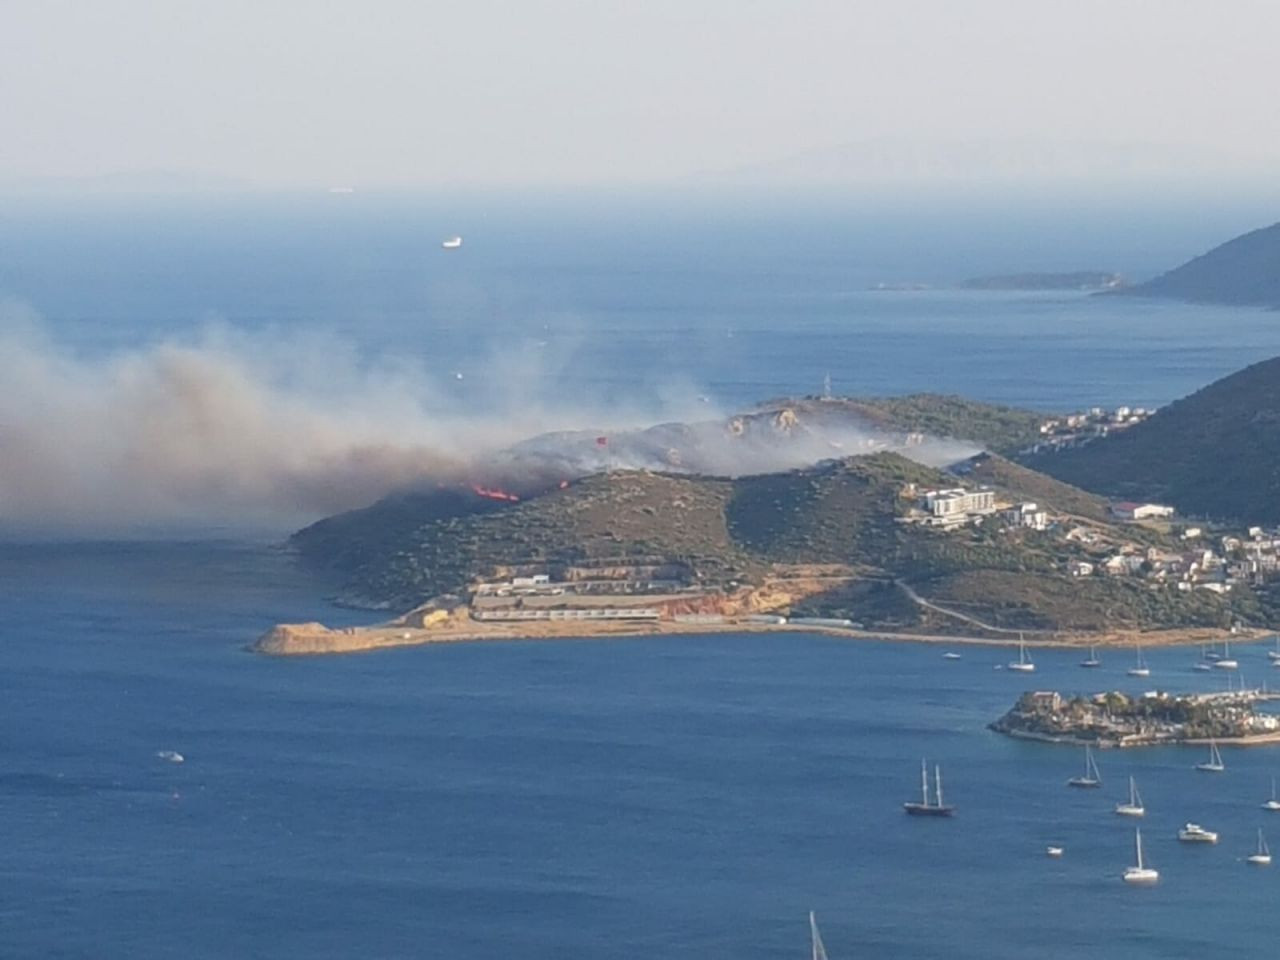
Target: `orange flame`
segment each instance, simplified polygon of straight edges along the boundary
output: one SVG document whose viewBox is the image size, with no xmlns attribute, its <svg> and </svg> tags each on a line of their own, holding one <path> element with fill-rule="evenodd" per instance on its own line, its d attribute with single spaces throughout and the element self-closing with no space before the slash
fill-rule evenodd
<svg viewBox="0 0 1280 960">
<path fill-rule="evenodd" d="M 517 495 L 497 488 L 490 488 L 478 484 L 472 483 L 470 486 L 473 492 L 479 496 L 494 500 L 506 502 L 519 502 L 521 498 Z"/>
</svg>

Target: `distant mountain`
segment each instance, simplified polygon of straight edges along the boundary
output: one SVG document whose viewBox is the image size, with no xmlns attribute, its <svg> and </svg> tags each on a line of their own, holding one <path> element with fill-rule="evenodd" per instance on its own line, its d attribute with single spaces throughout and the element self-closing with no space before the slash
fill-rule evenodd
<svg viewBox="0 0 1280 960">
<path fill-rule="evenodd" d="M 1193 302 L 1266 307 L 1280 310 L 1280 222 L 1237 237 L 1152 280 L 1115 292 L 1133 295 L 1179 299 Z"/>
<path fill-rule="evenodd" d="M 1274 170 L 1274 158 L 1164 143 L 1085 141 L 978 137 L 958 140 L 902 137 L 879 137 L 830 145 L 731 168 L 705 171 L 688 178 L 699 183 L 820 185 L 829 186 L 875 183 L 999 184 L 1074 183 L 1096 186 L 1101 183 L 1145 184 L 1228 177 L 1234 182 L 1263 182 Z"/>
<path fill-rule="evenodd" d="M 1163 408 L 1140 424 L 1077 448 L 1026 458 L 1025 464 L 1075 486 L 1116 497 L 1167 502 L 1186 514 L 1261 523 L 1280 523 L 1280 361 L 1279 357 L 1252 365 Z M 1272 235 L 1280 242 L 1280 231 Z"/>
</svg>

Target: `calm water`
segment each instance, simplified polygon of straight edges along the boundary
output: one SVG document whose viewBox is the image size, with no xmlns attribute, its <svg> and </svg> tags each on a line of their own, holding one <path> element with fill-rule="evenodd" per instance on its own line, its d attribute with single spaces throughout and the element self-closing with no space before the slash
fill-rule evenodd
<svg viewBox="0 0 1280 960">
<path fill-rule="evenodd" d="M 1275 940 L 1280 871 L 1245 869 L 1278 752 L 1230 751 L 1224 776 L 1194 774 L 1195 750 L 1103 754 L 1104 791 L 1065 790 L 1081 759 L 1074 751 L 1008 741 L 984 730 L 1028 682 L 993 668 L 1008 652 L 976 650 L 951 663 L 936 650 L 793 635 L 487 644 L 291 662 L 254 657 L 242 646 L 275 620 L 361 621 L 324 603 L 325 585 L 304 579 L 269 543 L 0 543 L 0 958 L 141 958 L 781 958 L 807 955 L 806 911 L 817 909 L 832 956 L 1004 958 L 1078 955 L 1166 958 L 1259 949 Z M 876 281 L 945 284 L 976 273 L 1097 266 L 1150 274 L 1253 224 L 1197 215 L 1138 222 L 1124 212 L 1074 219 L 1048 236 L 1030 219 L 987 213 L 944 223 L 839 210 L 767 217 L 631 207 L 619 214 L 378 202 L 336 208 L 312 199 L 261 211 L 230 201 L 201 208 L 6 208 L 0 218 L 0 294 L 36 311 L 57 348 L 88 358 L 195 334 L 212 317 L 249 339 L 332 335 L 375 366 L 384 355 L 411 357 L 456 386 L 453 403 L 484 405 L 521 357 L 529 396 L 567 394 L 593 401 L 655 401 L 676 385 L 734 403 L 817 388 L 827 370 L 841 392 L 941 390 L 1046 408 L 1165 402 L 1237 367 L 1280 352 L 1280 323 L 1274 314 L 1054 295 L 866 292 Z M 1155 890 L 1125 889 L 1117 875 L 1132 860 L 1130 826 L 1108 812 L 1135 771 L 1148 805 L 1148 853 L 1164 878 Z M 1106 669 L 1085 675 L 1067 653 L 1040 653 L 1036 687 L 1126 687 L 1127 653 L 1108 652 Z M 941 760 L 956 821 L 909 822 L 898 805 L 915 793 L 920 756 Z M 1151 651 L 1152 683 L 1178 689 L 1222 679 L 1190 672 L 1188 652 Z M 1184 849 L 1172 838 L 1187 818 L 1222 832 L 1218 848 Z M 1268 671 L 1261 649 L 1239 653 L 1251 680 Z M 439 236 L 467 235 L 457 256 L 439 253 Z M 166 748 L 187 755 L 180 767 L 155 757 Z M 1067 846 L 1061 862 L 1042 856 L 1047 843 Z"/>
<path fill-rule="evenodd" d="M 956 210 L 894 209 L 849 200 L 827 206 L 712 206 L 616 200 L 596 206 L 534 198 L 432 200 L 360 196 L 103 202 L 69 208 L 53 202 L 0 205 L 0 294 L 41 314 L 53 342 L 82 353 L 109 352 L 169 337 L 186 338 L 213 321 L 278 344 L 321 333 L 335 336 L 375 369 L 390 358 L 417 361 L 446 388 L 436 402 L 509 408 L 535 398 L 656 407 L 672 395 L 705 394 L 730 406 L 783 394 L 818 391 L 827 372 L 842 394 L 882 394 L 932 390 L 1048 409 L 1163 404 L 1249 363 L 1280 353 L 1280 325 L 1274 313 L 1057 294 L 989 294 L 942 289 L 889 293 L 868 291 L 877 282 L 952 285 L 969 276 L 1030 270 L 1115 269 L 1137 278 L 1157 273 L 1265 220 L 1265 213 L 1208 207 L 1156 212 L 1117 205 L 1077 209 L 980 204 Z M 445 253 L 438 240 L 457 231 L 467 236 L 462 250 Z"/>
<path fill-rule="evenodd" d="M 1104 790 L 1072 791 L 1062 785 L 1082 761 L 1074 750 L 1013 742 L 983 729 L 1029 681 L 994 668 L 1009 651 L 976 649 L 949 663 L 932 647 L 864 643 L 796 635 L 500 643 L 291 661 L 259 659 L 240 648 L 266 621 L 321 613 L 316 596 L 277 553 L 243 544 L 7 547 L 0 554 L 5 614 L 0 755 L 0 957 L 250 957 L 669 958 L 805 956 L 805 911 L 817 909 L 833 956 L 1018 958 L 1050 942 L 1050 956 L 1189 957 L 1258 949 L 1273 940 L 1280 872 L 1243 865 L 1261 823 L 1280 841 L 1280 818 L 1258 809 L 1280 764 L 1273 750 L 1228 750 L 1224 776 L 1193 772 L 1199 749 L 1103 753 Z M 1150 859 L 1163 875 L 1155 890 L 1126 889 L 1117 876 L 1131 861 L 1132 826 L 1109 812 L 1134 771 L 1150 811 L 1143 825 Z M 1038 652 L 1037 687 L 1128 687 L 1129 652 L 1106 651 L 1104 669 L 1086 674 L 1068 652 Z M 915 794 L 920 756 L 939 759 L 958 818 L 947 823 L 906 819 L 898 805 Z M 1201 681 L 1188 651 L 1151 651 L 1152 684 L 1186 689 Z M 1222 832 L 1217 848 L 1185 849 L 1173 836 L 1187 818 Z M 1256 679 L 1270 668 L 1260 648 L 1241 648 L 1242 668 Z M 172 766 L 154 753 L 178 748 L 188 762 Z M 1066 845 L 1061 862 L 1043 857 L 1046 843 Z"/>
</svg>

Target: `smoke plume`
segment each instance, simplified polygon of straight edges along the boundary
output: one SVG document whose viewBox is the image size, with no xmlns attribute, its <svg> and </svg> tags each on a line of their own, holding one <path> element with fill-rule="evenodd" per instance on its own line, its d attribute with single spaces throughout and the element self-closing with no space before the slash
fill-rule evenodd
<svg viewBox="0 0 1280 960">
<path fill-rule="evenodd" d="M 661 409 L 641 410 L 571 408 L 538 402 L 531 385 L 537 377 L 511 357 L 494 357 L 490 372 L 501 385 L 499 409 L 469 407 L 416 363 L 395 357 L 369 357 L 332 337 L 296 338 L 209 326 L 196 335 L 107 353 L 80 354 L 52 340 L 33 315 L 7 306 L 0 319 L 0 531 L 83 535 L 164 533 L 218 530 L 285 530 L 333 512 L 366 505 L 389 492 L 445 484 L 493 484 L 522 493 L 604 468 L 635 467 L 734 475 L 789 468 L 884 446 L 874 433 L 846 423 L 796 427 L 769 414 L 727 418 L 687 390 L 673 390 Z M 972 453 L 971 447 L 918 445 L 907 454 L 937 463 Z"/>
</svg>

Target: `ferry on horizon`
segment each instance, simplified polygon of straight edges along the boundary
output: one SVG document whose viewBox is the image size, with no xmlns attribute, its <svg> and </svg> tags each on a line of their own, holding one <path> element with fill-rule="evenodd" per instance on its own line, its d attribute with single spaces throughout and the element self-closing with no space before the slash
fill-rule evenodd
<svg viewBox="0 0 1280 960">
<path fill-rule="evenodd" d="M 461 236 L 456 235 L 445 240 L 441 243 L 442 249 L 451 250 L 460 248 L 463 242 Z"/>
</svg>

